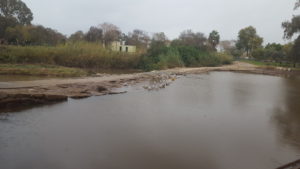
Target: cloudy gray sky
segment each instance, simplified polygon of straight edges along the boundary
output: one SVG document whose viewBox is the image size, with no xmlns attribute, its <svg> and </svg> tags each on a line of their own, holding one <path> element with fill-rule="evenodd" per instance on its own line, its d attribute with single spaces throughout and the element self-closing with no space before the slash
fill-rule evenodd
<svg viewBox="0 0 300 169">
<path fill-rule="evenodd" d="M 23 0 L 34 13 L 34 19 L 33 23 L 42 25 L 53 28 L 67 35 L 79 30 L 87 31 L 90 26 L 97 25 L 104 22 L 110 22 L 120 27 L 122 31 L 126 33 L 136 28 L 144 30 L 150 33 L 163 31 L 171 39 L 178 37 L 179 33 L 187 28 L 205 33 L 206 35 L 214 29 L 219 31 L 222 39 L 236 39 L 238 31 L 242 28 L 251 25 L 257 28 L 257 31 L 260 36 L 264 37 L 265 43 L 272 42 L 276 42 L 283 43 L 287 42 L 282 39 L 283 35 L 283 31 L 281 27 L 281 22 L 291 18 L 293 14 L 299 14 L 299 11 L 293 11 L 293 7 L 296 0 Z"/>
</svg>

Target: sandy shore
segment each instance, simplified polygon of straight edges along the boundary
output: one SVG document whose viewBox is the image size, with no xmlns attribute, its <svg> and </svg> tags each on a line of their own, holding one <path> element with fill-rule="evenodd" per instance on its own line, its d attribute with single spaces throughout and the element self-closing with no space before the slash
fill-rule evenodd
<svg viewBox="0 0 300 169">
<path fill-rule="evenodd" d="M 9 111 L 17 106 L 22 106 L 46 104 L 63 101 L 65 101 L 69 98 L 76 98 L 74 99 L 84 98 L 92 96 L 96 96 L 112 94 L 118 94 L 126 91 L 116 92 L 114 89 L 147 81 L 157 81 L 167 83 L 162 85 L 165 87 L 169 81 L 175 80 L 178 76 L 188 74 L 198 74 L 213 71 L 228 71 L 263 74 L 274 75 L 280 75 L 287 76 L 295 74 L 299 75 L 299 72 L 294 72 L 287 69 L 279 68 L 265 68 L 241 62 L 235 62 L 234 64 L 218 67 L 183 68 L 178 68 L 151 72 L 115 75 L 100 75 L 96 77 L 91 77 L 67 79 L 52 79 L 46 80 L 24 81 L 10 82 L 0 85 L 0 112 L 4 112 Z"/>
</svg>

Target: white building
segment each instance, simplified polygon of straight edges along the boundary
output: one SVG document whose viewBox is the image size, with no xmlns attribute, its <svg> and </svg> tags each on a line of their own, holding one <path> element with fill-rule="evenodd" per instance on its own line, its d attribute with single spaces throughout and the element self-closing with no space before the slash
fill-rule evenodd
<svg viewBox="0 0 300 169">
<path fill-rule="evenodd" d="M 125 45 L 125 41 L 115 41 L 111 43 L 111 50 L 113 51 L 120 52 L 135 53 L 136 51 L 136 46 L 130 45 Z"/>
</svg>

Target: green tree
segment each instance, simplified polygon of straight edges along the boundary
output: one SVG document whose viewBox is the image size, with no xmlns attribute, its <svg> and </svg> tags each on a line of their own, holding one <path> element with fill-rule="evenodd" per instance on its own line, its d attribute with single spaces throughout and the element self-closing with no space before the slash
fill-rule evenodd
<svg viewBox="0 0 300 169">
<path fill-rule="evenodd" d="M 284 38 L 287 39 L 291 39 L 295 34 L 300 32 L 300 15 L 296 16 L 293 16 L 292 20 L 290 21 L 286 21 L 282 23 L 282 26 L 284 30 Z"/>
<path fill-rule="evenodd" d="M 292 16 L 294 17 L 290 20 L 292 21 L 286 21 L 282 23 L 282 26 L 284 30 L 284 38 L 286 39 L 290 39 L 296 34 L 300 32 L 300 15 L 296 15 L 298 16 Z M 300 36 L 299 34 L 295 41 L 290 53 L 289 57 L 289 61 L 290 59 L 294 64 L 294 68 L 299 61 L 300 63 Z M 300 0 L 297 0 L 297 1 L 295 5 L 295 9 L 297 9 L 299 6 L 300 8 Z"/>
<path fill-rule="evenodd" d="M 65 42 L 66 38 L 65 36 L 55 30 L 54 30 L 50 28 L 46 28 L 40 25 L 34 26 L 36 25 L 32 25 L 30 26 L 26 26 L 27 29 L 29 33 L 30 37 L 28 44 L 33 45 L 56 45 Z"/>
<path fill-rule="evenodd" d="M 275 51 L 280 51 L 284 48 L 283 47 L 281 44 L 273 43 L 268 43 L 265 48 L 268 49 L 277 50 Z"/>
<path fill-rule="evenodd" d="M 186 46 L 177 46 L 177 48 L 181 57 L 182 57 L 183 62 L 185 63 L 185 66 L 200 66 L 198 65 L 199 61 L 199 53 L 200 53 L 199 49 L 195 48 L 196 47 Z"/>
<path fill-rule="evenodd" d="M 23 25 L 29 25 L 33 19 L 33 15 L 31 11 L 27 6 L 25 3 L 20 0 L 1 0 L 0 3 L 0 16 L 2 17 L 9 18 L 11 17 L 16 19 L 18 23 L 22 24 Z"/>
<path fill-rule="evenodd" d="M 283 52 L 288 56 L 290 53 L 293 47 L 293 43 L 291 41 L 290 43 L 284 44 L 282 47 Z"/>
<path fill-rule="evenodd" d="M 290 52 L 289 58 L 293 63 L 295 68 L 298 62 L 299 64 L 300 60 L 300 36 L 298 36 L 294 43 L 294 44 Z"/>
<path fill-rule="evenodd" d="M 277 62 L 281 62 L 282 60 L 286 59 L 287 54 L 284 52 L 283 47 L 281 44 L 271 43 L 273 44 L 267 44 L 265 48 L 266 57 L 273 60 Z"/>
<path fill-rule="evenodd" d="M 17 20 L 15 18 L 11 17 L 6 17 L 0 16 L 0 39 L 4 39 L 5 32 L 7 28 L 12 27 L 14 27 L 18 25 Z"/>
<path fill-rule="evenodd" d="M 180 45 L 183 45 L 195 47 L 199 49 L 206 49 L 206 45 L 207 39 L 204 34 L 200 32 L 196 32 L 196 33 L 191 30 L 184 30 L 180 35 L 178 41 Z"/>
<path fill-rule="evenodd" d="M 268 43 L 264 48 L 260 48 L 253 50 L 252 55 L 255 59 L 260 60 L 271 60 L 277 62 L 282 63 L 282 61 L 286 60 L 288 55 L 289 51 L 285 49 L 285 46 L 280 44 L 274 43 Z"/>
<path fill-rule="evenodd" d="M 101 42 L 103 38 L 103 30 L 99 28 L 92 26 L 86 34 L 85 36 L 85 40 L 91 42 Z"/>
<path fill-rule="evenodd" d="M 248 57 L 249 55 L 250 53 L 251 55 L 252 50 L 256 49 L 260 47 L 261 47 L 263 40 L 264 39 L 259 36 L 258 36 L 255 28 L 251 26 L 244 28 L 239 31 L 238 40 L 236 45 L 238 49 L 245 51 L 247 54 Z"/>
<path fill-rule="evenodd" d="M 76 41 L 80 41 L 84 40 L 85 35 L 84 34 L 82 31 L 78 31 L 76 32 L 69 36 L 71 37 L 67 38 L 71 41 L 76 42 Z"/>
<path fill-rule="evenodd" d="M 20 25 L 18 26 L 12 27 L 8 27 L 5 32 L 5 38 L 10 44 L 19 45 L 26 45 L 30 40 L 30 36 L 28 31 L 26 27 Z"/>
<path fill-rule="evenodd" d="M 180 67 L 184 66 L 184 64 L 179 53 L 177 49 L 175 48 L 169 47 L 165 53 L 161 53 L 158 57 L 159 58 L 159 62 L 157 63 L 157 67 L 161 69 L 172 68 L 176 67 Z"/>
<path fill-rule="evenodd" d="M 218 32 L 214 30 L 209 34 L 209 36 L 208 41 L 213 48 L 215 50 L 216 50 L 216 46 L 219 44 L 220 40 L 220 36 Z"/>
</svg>

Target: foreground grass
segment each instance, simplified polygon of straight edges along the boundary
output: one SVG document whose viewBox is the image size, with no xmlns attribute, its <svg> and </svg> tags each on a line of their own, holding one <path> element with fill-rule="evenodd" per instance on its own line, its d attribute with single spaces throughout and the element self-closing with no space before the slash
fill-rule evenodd
<svg viewBox="0 0 300 169">
<path fill-rule="evenodd" d="M 37 64 L 0 64 L 0 74 L 3 75 L 21 75 L 40 76 L 46 76 L 65 77 L 71 77 L 84 76 L 88 75 L 88 72 L 84 70 L 76 68 L 71 68 L 60 66 L 51 65 Z"/>
</svg>

